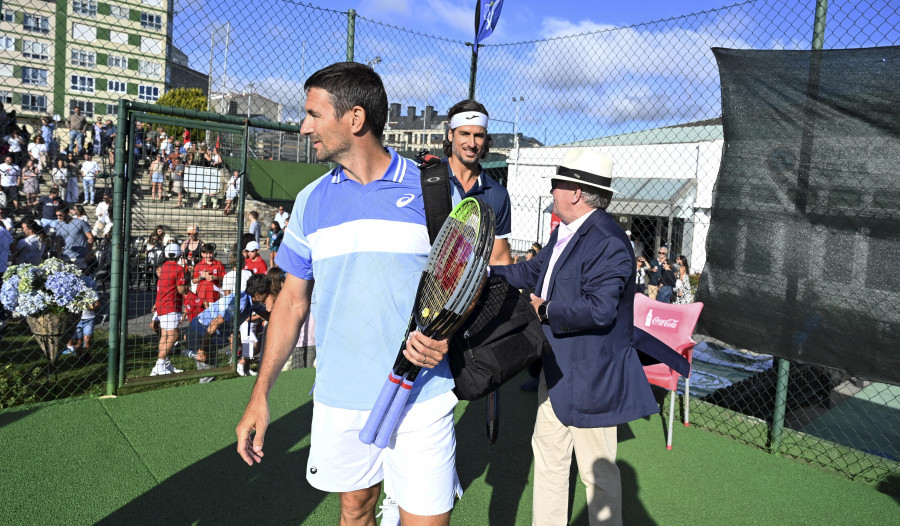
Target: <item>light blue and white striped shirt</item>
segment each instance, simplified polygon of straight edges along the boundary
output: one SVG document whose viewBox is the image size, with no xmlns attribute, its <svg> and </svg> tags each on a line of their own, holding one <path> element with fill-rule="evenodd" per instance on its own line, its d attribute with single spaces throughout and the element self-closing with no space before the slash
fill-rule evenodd
<svg viewBox="0 0 900 526">
<path fill-rule="evenodd" d="M 316 401 L 332 407 L 363 410 L 370 410 L 395 360 L 406 329 L 418 284 L 430 247 L 425 218 L 419 171 L 415 164 L 388 148 L 391 158 L 390 167 L 382 178 L 365 185 L 348 178 L 340 166 L 309 185 L 298 194 L 276 261 L 283 270 L 301 279 L 314 280 L 317 357 Z M 445 359 L 433 370 L 422 369 L 409 400 L 423 401 L 452 390 L 454 383 Z"/>
</svg>

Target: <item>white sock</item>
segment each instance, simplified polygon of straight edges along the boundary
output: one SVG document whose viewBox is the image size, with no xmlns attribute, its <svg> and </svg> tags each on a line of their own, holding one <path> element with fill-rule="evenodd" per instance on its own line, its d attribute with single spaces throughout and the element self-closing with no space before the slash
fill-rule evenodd
<svg viewBox="0 0 900 526">
<path fill-rule="evenodd" d="M 159 366 L 165 365 L 166 361 L 165 359 L 159 358 L 158 359 L 156 363 Z"/>
</svg>

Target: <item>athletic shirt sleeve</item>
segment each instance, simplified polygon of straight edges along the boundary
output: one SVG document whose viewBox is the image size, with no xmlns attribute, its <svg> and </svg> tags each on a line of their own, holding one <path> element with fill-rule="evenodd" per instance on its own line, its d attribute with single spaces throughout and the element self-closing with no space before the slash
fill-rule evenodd
<svg viewBox="0 0 900 526">
<path fill-rule="evenodd" d="M 296 277 L 306 280 L 313 280 L 312 257 L 307 235 L 315 231 L 315 226 L 310 218 L 315 216 L 313 208 L 315 203 L 309 199 L 316 189 L 330 173 L 329 172 L 307 186 L 297 194 L 288 226 L 284 233 L 275 260 L 276 264 L 286 272 Z M 306 207 L 310 207 L 309 212 Z"/>
</svg>

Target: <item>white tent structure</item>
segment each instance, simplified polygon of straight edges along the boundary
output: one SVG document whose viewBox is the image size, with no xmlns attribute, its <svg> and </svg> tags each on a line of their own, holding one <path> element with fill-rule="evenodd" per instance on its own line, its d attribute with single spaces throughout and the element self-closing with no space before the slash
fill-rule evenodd
<svg viewBox="0 0 900 526">
<path fill-rule="evenodd" d="M 510 151 L 508 188 L 512 205 L 512 245 L 514 250 L 525 249 L 535 240 L 545 243 L 550 234 L 552 204 L 549 179 L 566 153 L 573 148 L 590 148 L 610 157 L 614 160 L 613 188 L 624 195 L 615 195 L 608 211 L 615 216 L 624 229 L 639 230 L 636 251 L 647 255 L 663 244 L 688 257 L 692 272 L 700 272 L 705 264 L 705 242 L 709 224 L 709 213 L 712 203 L 712 193 L 722 156 L 723 136 L 719 119 L 618 135 L 561 145 Z"/>
</svg>

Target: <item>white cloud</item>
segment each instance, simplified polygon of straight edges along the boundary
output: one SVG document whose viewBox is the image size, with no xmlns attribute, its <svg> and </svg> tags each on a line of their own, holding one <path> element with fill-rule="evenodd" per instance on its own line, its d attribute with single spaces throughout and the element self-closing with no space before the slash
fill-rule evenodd
<svg viewBox="0 0 900 526">
<path fill-rule="evenodd" d="M 533 44 L 500 48 L 507 56 L 498 61 L 485 61 L 485 70 L 497 63 L 498 72 L 489 74 L 492 79 L 514 78 L 515 84 L 508 84 L 512 91 L 516 85 L 527 87 L 528 97 L 545 108 L 569 115 L 578 114 L 608 125 L 618 125 L 629 122 L 679 122 L 716 115 L 718 105 L 718 69 L 710 47 L 749 48 L 748 42 L 728 37 L 740 21 L 718 19 L 701 28 L 667 27 L 658 32 L 639 27 L 619 28 L 586 20 L 575 22 L 554 18 L 544 20 L 541 33 L 543 40 Z M 487 80 L 488 74 L 479 67 L 479 79 Z"/>
<path fill-rule="evenodd" d="M 453 2 L 445 0 L 427 0 L 426 3 L 428 7 L 426 19 L 430 20 L 439 21 L 463 35 L 469 35 L 468 39 L 474 38 L 474 5 L 470 1 L 464 5 L 459 2 Z"/>
</svg>

